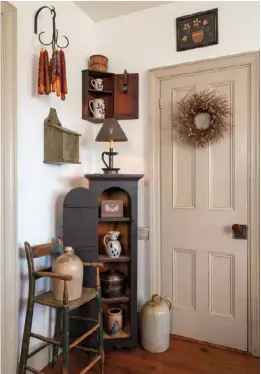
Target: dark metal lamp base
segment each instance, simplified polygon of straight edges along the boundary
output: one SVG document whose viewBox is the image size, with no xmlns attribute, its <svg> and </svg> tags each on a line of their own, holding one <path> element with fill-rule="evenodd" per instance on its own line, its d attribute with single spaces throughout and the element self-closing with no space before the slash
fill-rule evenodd
<svg viewBox="0 0 261 374">
<path fill-rule="evenodd" d="M 105 175 L 106 174 L 118 174 L 118 170 L 119 172 L 120 168 L 102 168 L 102 169 Z"/>
</svg>

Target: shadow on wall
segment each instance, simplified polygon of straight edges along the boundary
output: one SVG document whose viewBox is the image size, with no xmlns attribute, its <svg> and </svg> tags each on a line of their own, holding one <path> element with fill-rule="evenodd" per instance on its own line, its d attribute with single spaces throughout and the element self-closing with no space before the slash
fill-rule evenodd
<svg viewBox="0 0 261 374">
<path fill-rule="evenodd" d="M 25 250 L 24 247 L 19 248 L 20 268 L 20 289 L 19 312 L 19 355 L 20 353 L 24 327 L 27 304 L 29 288 L 29 283 L 28 268 Z M 80 177 L 78 178 L 70 179 L 68 191 L 57 195 L 56 193 L 53 198 L 54 203 L 55 229 L 54 227 L 55 237 L 59 236 L 63 237 L 63 202 L 66 195 L 72 188 L 81 187 L 88 188 L 88 181 L 84 178 Z M 39 305 L 35 305 L 32 330 L 33 332 L 47 336 L 51 336 L 53 331 L 54 321 L 54 313 L 47 308 Z M 51 290 L 51 281 L 47 278 L 42 278 L 36 281 L 36 295 Z M 48 267 L 52 265 L 52 260 L 51 256 L 45 256 L 34 260 L 35 269 L 37 270 Z M 38 346 L 42 343 L 35 339 L 31 339 L 30 344 L 30 351 Z M 31 245 L 40 244 L 42 243 L 30 243 Z M 64 179 L 68 185 L 68 178 Z M 46 239 L 46 242 L 50 240 L 52 239 Z M 28 238 L 25 239 L 30 242 Z"/>
</svg>

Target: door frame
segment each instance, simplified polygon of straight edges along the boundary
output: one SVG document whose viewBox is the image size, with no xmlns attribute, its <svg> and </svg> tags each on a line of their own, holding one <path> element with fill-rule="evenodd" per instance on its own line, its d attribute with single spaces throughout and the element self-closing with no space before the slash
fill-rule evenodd
<svg viewBox="0 0 261 374">
<path fill-rule="evenodd" d="M 19 259 L 17 233 L 17 129 L 16 121 L 17 115 L 17 99 L 16 95 L 17 89 L 17 15 L 16 8 L 9 3 L 1 1 L 0 5 L 1 13 L 0 63 L 1 82 L 0 105 L 0 129 L 1 133 L 0 140 L 0 203 L 1 215 L 0 238 L 1 274 L 0 281 L 1 319 L 0 336 L 1 340 L 0 361 L 0 366 L 1 374 L 8 373 L 16 373 L 18 357 L 18 322 L 19 300 Z"/>
<path fill-rule="evenodd" d="M 149 70 L 149 145 L 150 149 L 149 166 L 149 201 L 150 249 L 150 264 L 151 294 L 156 293 L 161 294 L 161 204 L 161 170 L 160 141 L 161 137 L 160 128 L 161 92 L 160 93 L 161 82 L 164 80 L 196 73 L 219 70 L 226 68 L 248 66 L 250 74 L 250 90 L 251 94 L 250 113 L 250 131 L 248 163 L 249 167 L 248 176 L 248 199 L 250 208 L 248 214 L 249 229 L 248 252 L 248 351 L 255 356 L 259 356 L 260 345 L 259 334 L 260 329 L 259 312 L 259 278 L 260 266 L 259 259 L 260 237 L 260 225 L 259 221 L 260 217 L 259 200 L 260 189 L 259 185 L 260 181 L 259 162 L 260 164 L 259 123 L 259 107 L 260 103 L 259 98 L 259 51 L 204 60 L 177 65 L 152 69 Z"/>
</svg>

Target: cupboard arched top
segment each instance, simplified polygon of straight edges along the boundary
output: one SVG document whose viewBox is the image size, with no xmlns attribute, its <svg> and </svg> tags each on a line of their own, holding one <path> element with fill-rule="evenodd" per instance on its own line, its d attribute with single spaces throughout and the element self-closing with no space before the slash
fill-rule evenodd
<svg viewBox="0 0 261 374">
<path fill-rule="evenodd" d="M 105 189 L 114 188 L 116 187 L 124 190 L 131 196 L 137 193 L 137 188 L 138 182 L 144 175 L 136 174 L 116 174 L 112 175 L 100 174 L 86 174 L 85 176 L 89 181 L 89 187 L 95 194 L 99 196 Z"/>
<path fill-rule="evenodd" d="M 92 191 L 83 187 L 78 187 L 69 191 L 66 195 L 64 199 L 64 207 L 87 207 L 95 207 L 97 206 L 97 202 L 95 201 L 95 197 Z"/>
</svg>

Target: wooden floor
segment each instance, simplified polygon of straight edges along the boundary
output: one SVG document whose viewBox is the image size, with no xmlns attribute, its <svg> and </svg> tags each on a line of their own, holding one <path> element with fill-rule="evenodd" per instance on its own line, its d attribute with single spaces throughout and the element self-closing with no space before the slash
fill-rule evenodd
<svg viewBox="0 0 261 374">
<path fill-rule="evenodd" d="M 259 359 L 246 354 L 207 345 L 208 344 L 194 342 L 171 336 L 171 346 L 167 352 L 160 354 L 151 354 L 145 351 L 141 350 L 137 352 L 130 352 L 127 350 L 121 350 L 107 353 L 105 357 L 105 374 L 256 374 L 260 373 L 259 366 Z M 87 362 L 85 354 L 76 350 L 71 353 L 69 374 L 78 374 Z M 59 365 L 54 369 L 49 366 L 43 372 L 47 374 L 61 374 Z M 88 373 L 96 374 L 100 373 L 98 364 L 95 368 Z"/>
</svg>

